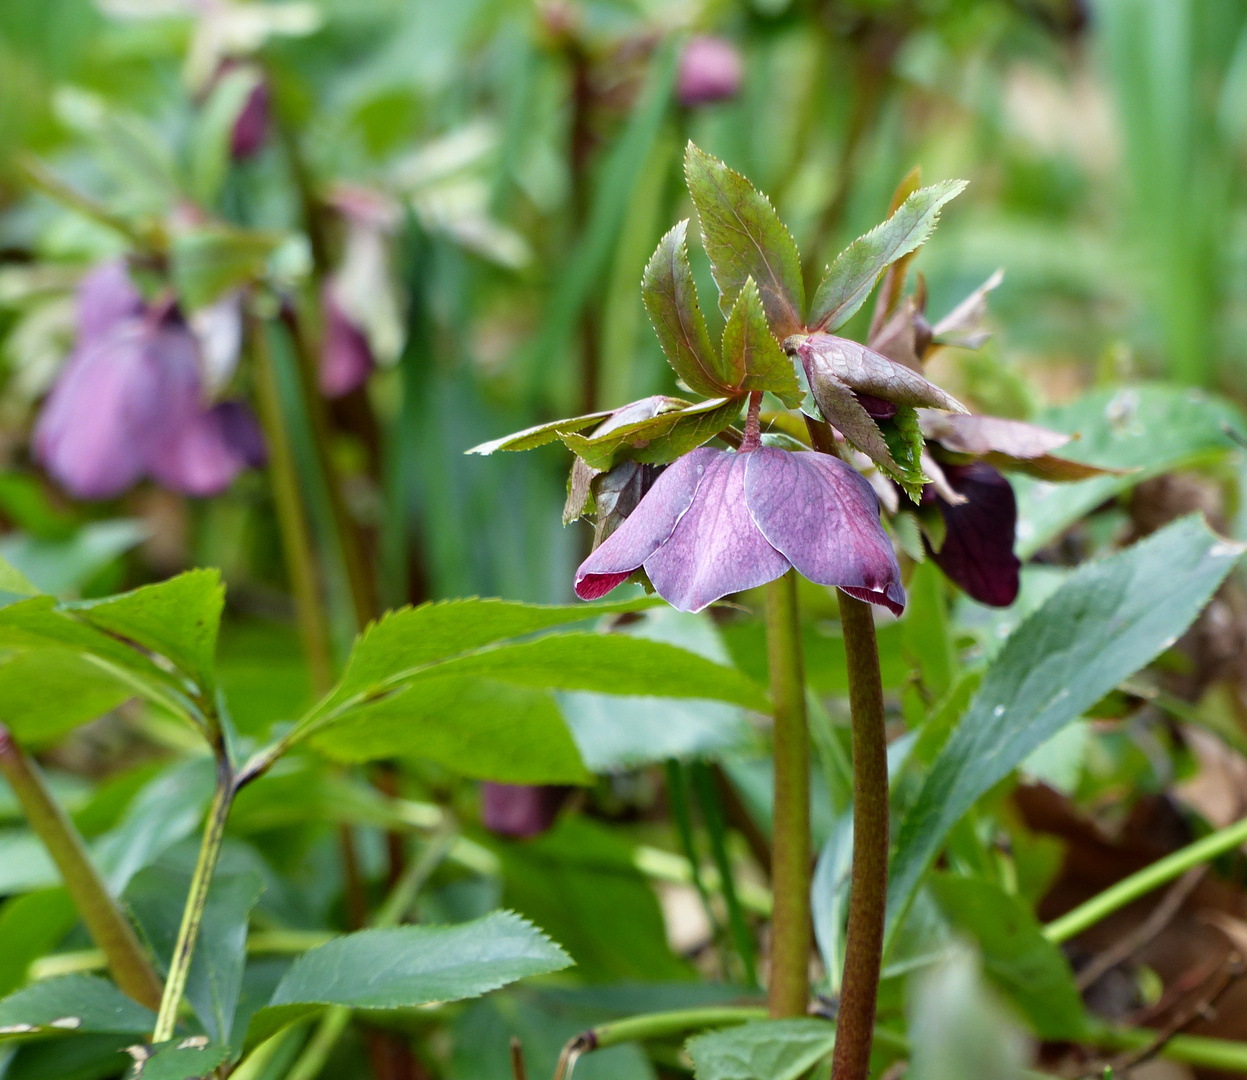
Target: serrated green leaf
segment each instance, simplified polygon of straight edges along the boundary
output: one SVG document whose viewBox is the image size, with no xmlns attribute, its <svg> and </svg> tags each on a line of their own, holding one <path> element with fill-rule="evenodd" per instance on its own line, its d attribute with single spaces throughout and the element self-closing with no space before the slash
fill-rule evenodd
<svg viewBox="0 0 1247 1080">
<path fill-rule="evenodd" d="M 486 456 L 498 451 L 521 451 L 535 448 L 558 440 L 563 433 L 580 431 L 610 417 L 613 409 L 577 416 L 534 426 L 470 448 L 465 453 Z"/>
<path fill-rule="evenodd" d="M 656 334 L 672 368 L 694 393 L 713 398 L 729 394 L 739 381 L 720 358 L 711 341 L 700 306 L 686 248 L 685 237 L 688 222 L 685 218 L 664 235 L 645 268 L 642 281 L 643 302 Z"/>
<path fill-rule="evenodd" d="M 937 759 L 900 827 L 890 878 L 888 936 L 893 938 L 918 886 L 953 826 L 976 800 L 1021 763 L 1026 756 L 1167 647 L 1184 632 L 1238 561 L 1243 548 L 1220 539 L 1196 516 L 1189 515 L 1119 554 L 1083 566 L 1011 635 L 992 664 L 965 715 Z"/>
<path fill-rule="evenodd" d="M 178 575 L 165 581 L 102 600 L 73 603 L 68 609 L 95 626 L 134 642 L 170 660 L 207 694 L 213 687 L 216 643 L 224 601 L 224 587 L 217 569 L 196 569 Z"/>
<path fill-rule="evenodd" d="M 566 968 L 573 962 L 563 950 L 529 922 L 512 912 L 499 911 L 477 920 L 453 926 L 413 926 L 365 930 L 342 936 L 298 958 L 278 985 L 269 1005 L 254 1016 L 247 1040 L 252 1045 L 293 1020 L 329 1004 L 358 1009 L 396 1009 L 476 997 L 520 979 Z"/>
<path fill-rule="evenodd" d="M 756 282 L 772 333 L 779 341 L 800 329 L 803 323 L 804 287 L 796 244 L 770 203 L 746 178 L 707 154 L 690 142 L 686 151 L 685 170 L 689 191 L 699 216 L 702 238 L 720 294 L 720 310 L 727 316 L 749 276 Z"/>
<path fill-rule="evenodd" d="M 196 310 L 217 301 L 226 293 L 252 283 L 263 276 L 268 258 L 281 241 L 278 236 L 223 226 L 205 226 L 175 234 L 170 245 L 170 273 L 181 302 L 187 310 Z"/>
<path fill-rule="evenodd" d="M 359 762 L 395 757 L 431 761 L 461 776 L 513 783 L 586 783 L 591 780 L 552 696 L 543 690 L 506 684 L 493 678 L 455 676 L 419 678 L 412 687 L 380 702 L 351 711 L 314 739 L 315 747 L 338 761 Z"/>
<path fill-rule="evenodd" d="M 985 971 L 1026 1015 L 1036 1034 L 1045 1039 L 1075 1041 L 1085 1033 L 1086 1019 L 1080 994 L 1067 961 L 1058 946 L 1048 941 L 1033 913 L 1016 897 L 1005 892 L 999 885 L 984 879 L 942 873 L 933 875 L 929 882 L 934 896 L 953 925 L 976 940 L 980 948 Z"/>
<path fill-rule="evenodd" d="M 750 277 L 746 281 L 728 316 L 722 339 L 723 366 L 732 377 L 732 386 L 742 391 L 773 393 L 790 408 L 798 407 L 804 395 L 797 379 L 792 360 L 781 349 L 770 331 L 755 281 Z"/>
<path fill-rule="evenodd" d="M 45 746 L 72 728 L 95 719 L 134 696 L 133 689 L 81 656 L 67 649 L 35 648 L 14 654 L 0 666 L 0 700 L 3 704 L 4 721 L 19 742 L 33 749 Z"/>
<path fill-rule="evenodd" d="M 101 978 L 87 975 L 69 975 L 34 983 L 0 1000 L 0 1039 L 40 1034 L 93 1033 L 144 1034 L 150 1032 L 155 1023 L 155 1014 L 127 997 L 111 983 Z"/>
<path fill-rule="evenodd" d="M 895 260 L 914 250 L 924 242 L 936 226 L 941 207 L 964 190 L 968 183 L 960 180 L 950 180 L 918 190 L 908 197 L 893 215 L 874 229 L 856 240 L 839 255 L 827 272 L 812 301 L 808 324 L 811 329 L 831 331 L 844 324 L 861 306 L 870 294 L 879 275 Z"/>
<path fill-rule="evenodd" d="M 928 481 L 922 470 L 921 459 L 924 443 L 915 408 L 898 404 L 896 414 L 891 418 L 877 422 L 897 469 L 887 470 L 906 492 L 915 504 L 920 503 L 922 488 Z"/>
<path fill-rule="evenodd" d="M 739 414 L 743 398 L 717 398 L 620 427 L 600 436 L 587 437 L 571 433 L 562 436 L 563 443 L 593 469 L 604 473 L 625 458 L 648 464 L 666 464 L 702 445 L 732 424 Z"/>
<path fill-rule="evenodd" d="M 835 1040 L 835 1025 L 827 1021 L 810 1018 L 758 1021 L 693 1037 L 686 1043 L 686 1049 L 693 1062 L 696 1080 L 796 1080 L 833 1051 Z"/>
</svg>

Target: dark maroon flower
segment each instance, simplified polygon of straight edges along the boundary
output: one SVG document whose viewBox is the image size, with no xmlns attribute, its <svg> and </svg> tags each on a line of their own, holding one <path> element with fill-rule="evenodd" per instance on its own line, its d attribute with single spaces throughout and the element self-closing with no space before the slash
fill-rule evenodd
<svg viewBox="0 0 1247 1080">
<path fill-rule="evenodd" d="M 34 431 L 34 455 L 69 492 L 82 499 L 101 499 L 116 496 L 146 475 L 186 494 L 201 496 L 222 492 L 242 469 L 263 462 L 263 440 L 247 406 L 231 401 L 206 409 L 203 403 L 197 340 L 173 311 L 147 310 L 120 263 L 109 263 L 92 270 L 79 288 L 79 331 L 75 347 L 42 410 Z"/>
<path fill-rule="evenodd" d="M 1013 551 L 1017 518 L 1017 505 L 1013 490 L 1007 479 L 992 466 L 980 462 L 967 465 L 943 465 L 943 471 L 951 488 L 966 500 L 959 505 L 953 505 L 937 495 L 933 485 L 924 488 L 923 503 L 935 502 L 944 520 L 945 536 L 938 552 L 927 545 L 933 559 L 945 575 L 974 599 L 989 606 L 1007 607 L 1016 599 L 1020 584 L 1020 561 Z"/>
<path fill-rule="evenodd" d="M 346 395 L 364 383 L 374 368 L 374 359 L 369 342 L 364 332 L 349 319 L 335 297 L 332 281 L 327 281 L 322 289 L 322 306 L 324 321 L 319 372 L 319 384 L 324 397 L 335 398 Z"/>
<path fill-rule="evenodd" d="M 634 511 L 579 567 L 575 583 L 577 595 L 586 600 L 601 598 L 643 566 L 656 591 L 677 610 L 697 612 L 720 597 L 767 583 L 793 567 L 813 582 L 833 586 L 899 614 L 906 603 L 895 553 L 880 524 L 878 499 L 866 479 L 838 458 L 811 452 L 792 452 L 760 446 L 734 453 L 702 446 L 674 462 L 654 483 Z"/>
<path fill-rule="evenodd" d="M 234 123 L 231 139 L 231 153 L 234 160 L 244 160 L 253 156 L 263 147 L 267 140 L 271 122 L 270 107 L 270 93 L 267 81 L 261 79 L 251 90 L 243 107 Z"/>
<path fill-rule="evenodd" d="M 538 835 L 551 827 L 571 789 L 565 786 L 541 785 L 525 785 L 485 782 L 481 788 L 481 819 L 484 827 L 497 834 L 519 838 L 526 838 Z"/>
<path fill-rule="evenodd" d="M 689 39 L 680 56 L 677 84 L 679 100 L 684 106 L 693 106 L 727 100 L 738 94 L 743 78 L 743 62 L 740 52 L 733 43 L 721 37 L 709 35 L 700 35 Z"/>
</svg>

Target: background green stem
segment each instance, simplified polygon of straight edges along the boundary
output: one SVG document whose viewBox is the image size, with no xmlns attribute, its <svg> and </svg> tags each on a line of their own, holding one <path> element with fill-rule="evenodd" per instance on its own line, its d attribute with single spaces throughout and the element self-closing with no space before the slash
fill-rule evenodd
<svg viewBox="0 0 1247 1080">
<path fill-rule="evenodd" d="M 20 748 L 4 725 L 0 724 L 0 769 L 18 801 L 29 823 L 57 867 L 67 890 L 92 939 L 103 953 L 109 968 L 119 988 L 133 999 L 153 1009 L 158 1007 L 162 994 L 162 984 L 139 941 L 137 935 L 90 859 L 81 836 L 61 806 L 55 801 L 37 764 Z"/>
<path fill-rule="evenodd" d="M 854 836 L 845 962 L 833 1064 L 833 1080 L 865 1080 L 868 1073 L 882 953 L 889 845 L 887 752 L 884 707 L 876 633 L 870 604 L 838 591 L 847 665 L 852 726 L 854 808 L 853 813 Z"/>
<path fill-rule="evenodd" d="M 771 1017 L 804 1016 L 810 995 L 808 970 L 811 941 L 810 884 L 810 768 L 803 665 L 795 570 L 791 570 L 768 586 L 766 625 L 768 659 L 774 719 L 774 796 L 772 881 L 774 896 L 768 1002 Z"/>
<path fill-rule="evenodd" d="M 152 1039 L 153 1044 L 166 1041 L 173 1036 L 178 1013 L 212 880 L 220 855 L 226 823 L 235 793 L 233 771 L 227 758 L 223 756 L 219 759 L 217 786 L 210 806 L 199 853 L 192 877 L 181 924 L 174 948 Z"/>
</svg>

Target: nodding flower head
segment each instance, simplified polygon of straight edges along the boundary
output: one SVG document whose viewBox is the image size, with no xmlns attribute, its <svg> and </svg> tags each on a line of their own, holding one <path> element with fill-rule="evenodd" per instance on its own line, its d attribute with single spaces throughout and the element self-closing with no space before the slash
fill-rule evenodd
<svg viewBox="0 0 1247 1080">
<path fill-rule="evenodd" d="M 1016 499 L 1009 481 L 995 468 L 980 461 L 966 465 L 944 465 L 942 470 L 949 487 L 963 500 L 956 505 L 939 494 L 933 484 L 923 489 L 923 503 L 936 503 L 944 521 L 945 535 L 938 551 L 926 540 L 927 549 L 944 574 L 974 599 L 989 606 L 1008 607 L 1017 597 L 1020 586 L 1020 561 L 1014 552 L 1017 517 Z"/>
<path fill-rule="evenodd" d="M 866 479 L 841 460 L 825 455 L 759 446 L 735 452 L 700 447 L 671 464 L 656 480 L 629 517 L 579 567 L 574 584 L 579 597 L 588 600 L 600 598 L 643 567 L 657 592 L 679 611 L 698 611 L 723 596 L 767 583 L 794 567 L 809 580 L 833 586 L 899 614 L 906 603 L 895 553 L 880 523 L 878 500 Z"/>
</svg>

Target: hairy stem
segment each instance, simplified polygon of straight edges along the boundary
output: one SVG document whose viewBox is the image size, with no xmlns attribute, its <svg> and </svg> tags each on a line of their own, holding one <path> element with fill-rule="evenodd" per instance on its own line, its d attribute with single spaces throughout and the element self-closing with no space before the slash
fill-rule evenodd
<svg viewBox="0 0 1247 1080">
<path fill-rule="evenodd" d="M 275 503 L 284 557 L 290 579 L 301 637 L 315 693 L 321 695 L 327 691 L 332 681 L 328 621 L 318 579 L 317 568 L 288 430 L 283 413 L 276 377 L 264 327 L 253 317 L 248 326 L 249 345 L 255 361 L 255 396 L 268 446 L 270 480 Z"/>
<path fill-rule="evenodd" d="M 768 1003 L 771 1017 L 804 1016 L 809 998 L 808 967 L 811 941 L 810 882 L 810 767 L 803 666 L 795 571 L 791 570 L 768 586 L 766 627 L 768 659 L 774 719 L 774 795 L 772 881 L 774 897 Z"/>
<path fill-rule="evenodd" d="M 20 748 L 4 725 L 0 724 L 0 771 L 8 782 L 29 823 L 57 867 L 67 890 L 92 939 L 101 951 L 119 988 L 133 999 L 154 1010 L 161 1000 L 162 984 L 140 943 L 134 930 L 91 861 L 82 838 L 63 808 L 55 801 L 37 764 Z"/>
<path fill-rule="evenodd" d="M 854 806 L 853 815 L 854 834 L 846 952 L 833 1065 L 833 1080 L 865 1080 L 868 1074 L 881 962 L 886 901 L 889 838 L 887 753 L 884 709 L 878 650 L 871 605 L 838 591 L 847 663 L 852 729 Z"/>
<path fill-rule="evenodd" d="M 175 945 L 152 1039 L 153 1044 L 167 1041 L 173 1034 L 211 883 L 220 855 L 226 823 L 235 793 L 233 770 L 226 756 L 219 757 L 217 786 L 210 806 L 198 857 L 193 873 L 182 920 Z"/>
</svg>

